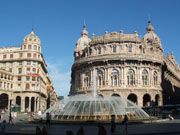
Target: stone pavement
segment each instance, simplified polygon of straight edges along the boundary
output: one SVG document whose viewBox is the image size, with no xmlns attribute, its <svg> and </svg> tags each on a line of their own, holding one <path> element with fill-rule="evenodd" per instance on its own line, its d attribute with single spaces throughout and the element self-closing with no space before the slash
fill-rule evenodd
<svg viewBox="0 0 180 135">
<path fill-rule="evenodd" d="M 161 121 L 149 123 L 130 123 L 128 126 L 128 135 L 159 135 L 163 134 L 170 135 L 179 135 L 180 133 L 180 120 L 178 119 L 175 120 L 169 121 Z M 97 135 L 98 130 L 97 125 L 97 124 L 90 123 L 88 124 L 52 124 L 48 130 L 48 135 L 65 135 L 65 133 L 67 130 L 71 130 L 75 133 L 73 134 L 76 135 L 76 133 L 79 127 L 82 126 L 84 127 L 85 133 L 87 135 Z M 25 122 L 18 122 L 14 125 L 7 125 L 7 127 L 6 131 L 7 135 L 35 135 L 35 129 L 38 124 L 29 123 Z M 118 124 L 117 127 L 117 131 L 115 135 L 123 135 L 123 133 L 124 125 L 120 124 Z M 107 131 L 107 135 L 110 135 L 110 125 L 108 124 L 104 124 L 105 128 Z M 44 125 L 40 125 L 42 129 L 42 127 Z"/>
</svg>

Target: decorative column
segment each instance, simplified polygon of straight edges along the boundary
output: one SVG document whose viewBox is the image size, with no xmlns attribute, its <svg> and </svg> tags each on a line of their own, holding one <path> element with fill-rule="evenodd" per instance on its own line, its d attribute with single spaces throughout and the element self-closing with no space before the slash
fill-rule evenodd
<svg viewBox="0 0 180 135">
<path fill-rule="evenodd" d="M 125 85 L 125 67 L 123 65 L 122 70 L 122 85 Z"/>
<path fill-rule="evenodd" d="M 25 98 L 26 97 L 22 98 L 21 103 L 21 112 L 25 112 Z"/>
<path fill-rule="evenodd" d="M 107 88 L 109 83 L 108 82 L 108 67 L 105 67 L 105 85 Z"/>
<path fill-rule="evenodd" d="M 93 81 L 93 69 L 90 69 L 91 80 L 90 81 L 91 89 L 93 89 L 93 84 L 94 86 Z"/>
<path fill-rule="evenodd" d="M 29 103 L 28 112 L 31 112 L 31 98 L 29 98 Z"/>
</svg>

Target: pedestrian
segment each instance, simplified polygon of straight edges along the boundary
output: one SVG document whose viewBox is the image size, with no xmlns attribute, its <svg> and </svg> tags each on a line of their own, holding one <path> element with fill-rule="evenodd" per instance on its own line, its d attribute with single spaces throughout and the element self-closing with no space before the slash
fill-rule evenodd
<svg viewBox="0 0 180 135">
<path fill-rule="evenodd" d="M 48 135 L 47 130 L 45 126 L 43 126 L 42 131 L 42 135 Z"/>
<path fill-rule="evenodd" d="M 4 135 L 6 130 L 6 121 L 5 119 L 2 123 L 1 128 L 1 134 Z"/>
<path fill-rule="evenodd" d="M 2 117 L 0 113 L 0 123 L 2 118 Z"/>
<path fill-rule="evenodd" d="M 41 135 L 41 130 L 39 126 L 36 126 L 36 135 Z"/>
<path fill-rule="evenodd" d="M 66 133 L 66 135 L 73 135 L 73 131 L 71 130 L 67 130 Z"/>
<path fill-rule="evenodd" d="M 46 114 L 46 125 L 50 127 L 51 115 L 48 111 Z"/>
<path fill-rule="evenodd" d="M 125 115 L 123 120 L 123 124 L 125 124 L 124 134 L 125 133 L 127 135 L 128 133 L 128 117 L 129 116 Z"/>
<path fill-rule="evenodd" d="M 115 119 L 115 115 L 112 115 L 111 118 L 111 135 L 114 135 L 116 127 Z"/>
<path fill-rule="evenodd" d="M 12 123 L 10 124 L 14 125 L 12 115 L 10 111 L 9 116 L 9 124 Z"/>
<path fill-rule="evenodd" d="M 85 129 L 81 126 L 77 132 L 77 135 L 85 135 L 84 130 Z"/>
<path fill-rule="evenodd" d="M 98 135 L 106 135 L 106 131 L 104 127 L 105 126 L 99 126 L 98 129 L 99 127 L 98 131 Z"/>
</svg>

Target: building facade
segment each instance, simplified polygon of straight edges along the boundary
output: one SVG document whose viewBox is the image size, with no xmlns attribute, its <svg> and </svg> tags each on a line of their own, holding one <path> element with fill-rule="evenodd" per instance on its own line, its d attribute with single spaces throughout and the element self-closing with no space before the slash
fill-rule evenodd
<svg viewBox="0 0 180 135">
<path fill-rule="evenodd" d="M 102 97 L 105 96 L 120 96 L 128 99 L 140 106 L 160 105 L 174 103 L 176 102 L 175 99 L 180 99 L 180 94 L 178 95 L 180 83 L 180 72 L 179 67 L 172 54 L 164 55 L 163 50 L 160 39 L 154 32 L 154 28 L 149 20 L 147 28 L 146 27 L 147 32 L 141 40 L 136 31 L 132 34 L 124 34 L 121 29 L 120 33 L 114 32 L 109 33 L 105 31 L 105 35 L 101 36 L 96 36 L 92 33 L 92 39 L 88 38 L 88 31 L 86 30 L 86 26 L 84 26 L 81 36 L 77 42 L 76 47 L 74 53 L 75 61 L 72 67 L 71 82 L 71 89 L 69 94 L 72 95 L 81 94 L 92 95 L 93 87 L 94 80 L 96 80 L 96 86 L 97 94 Z M 167 101 L 168 97 L 174 100 Z M 93 79 L 93 74 L 95 72 L 95 79 Z"/>
<path fill-rule="evenodd" d="M 46 109 L 52 104 L 57 101 L 57 95 L 52 83 L 48 74 L 47 67 L 45 61 L 41 52 L 41 43 L 39 38 L 35 35 L 33 29 L 32 32 L 25 37 L 22 43 L 22 46 L 18 47 L 4 47 L 0 48 L 0 109 L 9 109 L 14 107 L 19 108 L 18 111 L 25 112 L 36 112 L 40 111 L 42 112 Z"/>
</svg>

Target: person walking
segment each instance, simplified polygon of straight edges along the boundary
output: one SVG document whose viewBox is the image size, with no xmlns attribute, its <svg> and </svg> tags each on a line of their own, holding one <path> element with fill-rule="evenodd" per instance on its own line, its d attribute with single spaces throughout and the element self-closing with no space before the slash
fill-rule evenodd
<svg viewBox="0 0 180 135">
<path fill-rule="evenodd" d="M 104 126 L 99 126 L 98 129 L 99 127 L 98 131 L 98 135 L 106 135 L 106 128 L 105 130 Z"/>
<path fill-rule="evenodd" d="M 48 111 L 46 114 L 46 124 L 49 128 L 50 127 L 51 115 Z"/>
<path fill-rule="evenodd" d="M 81 126 L 77 132 L 77 135 L 85 135 L 84 130 L 85 129 Z"/>
<path fill-rule="evenodd" d="M 0 121 L 1 123 L 2 116 L 0 113 Z"/>
<path fill-rule="evenodd" d="M 10 111 L 9 116 L 9 124 L 12 123 L 10 124 L 14 125 L 12 115 Z"/>
<path fill-rule="evenodd" d="M 47 130 L 45 126 L 43 126 L 42 131 L 42 135 L 48 135 L 48 134 Z"/>
<path fill-rule="evenodd" d="M 128 116 L 126 114 L 124 117 L 123 124 L 125 124 L 125 128 L 124 131 L 125 135 L 129 134 L 128 133 Z"/>
<path fill-rule="evenodd" d="M 6 130 L 6 121 L 5 119 L 2 123 L 1 128 L 1 135 L 4 135 Z"/>
<path fill-rule="evenodd" d="M 39 126 L 36 126 L 36 135 L 41 135 L 41 130 Z"/>
<path fill-rule="evenodd" d="M 115 133 L 116 126 L 115 119 L 115 115 L 111 115 L 111 135 L 114 135 Z"/>
</svg>

